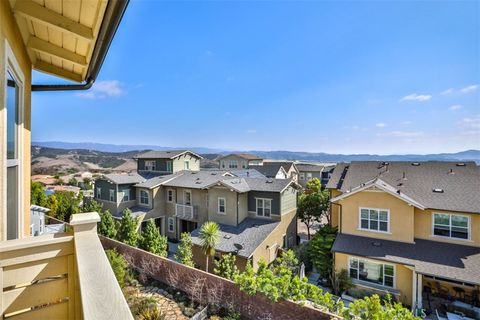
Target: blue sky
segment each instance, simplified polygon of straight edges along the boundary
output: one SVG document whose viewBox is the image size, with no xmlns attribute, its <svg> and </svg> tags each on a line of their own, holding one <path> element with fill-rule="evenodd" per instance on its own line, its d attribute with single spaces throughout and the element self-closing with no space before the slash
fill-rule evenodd
<svg viewBox="0 0 480 320">
<path fill-rule="evenodd" d="M 32 99 L 32 140 L 129 144 L 150 144 L 173 147 L 208 147 L 235 150 L 282 150 L 341 153 L 423 153 L 452 152 L 480 147 L 480 1 L 407 1 L 403 2 L 289 1 L 239 2 L 219 1 L 201 2 L 132 0 L 113 43 L 94 88 L 87 92 L 34 93 Z M 33 79 L 40 83 L 59 81 L 37 73 Z"/>
</svg>

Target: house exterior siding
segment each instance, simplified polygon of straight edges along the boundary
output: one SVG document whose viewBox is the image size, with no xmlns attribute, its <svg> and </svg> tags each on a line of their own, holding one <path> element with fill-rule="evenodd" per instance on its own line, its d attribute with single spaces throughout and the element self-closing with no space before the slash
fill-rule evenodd
<svg viewBox="0 0 480 320">
<path fill-rule="evenodd" d="M 256 198 L 259 198 L 272 199 L 272 206 L 271 211 L 272 209 L 272 215 L 280 215 L 281 211 L 280 210 L 280 194 L 278 193 L 270 192 L 250 191 L 248 194 L 248 211 L 251 212 L 256 213 Z"/>
<path fill-rule="evenodd" d="M 285 189 L 281 195 L 281 214 L 283 215 L 297 208 L 297 190 L 290 186 L 286 190 Z"/>
</svg>

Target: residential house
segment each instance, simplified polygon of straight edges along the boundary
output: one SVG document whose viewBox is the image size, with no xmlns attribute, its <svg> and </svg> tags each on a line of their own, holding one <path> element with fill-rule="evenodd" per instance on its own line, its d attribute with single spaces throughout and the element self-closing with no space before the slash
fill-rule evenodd
<svg viewBox="0 0 480 320">
<path fill-rule="evenodd" d="M 217 159 L 220 169 L 247 169 L 252 167 L 250 166 L 259 166 L 263 164 L 263 160 L 262 158 L 252 154 L 228 154 Z"/>
<path fill-rule="evenodd" d="M 200 170 L 200 161 L 202 157 L 188 150 L 171 150 L 167 151 L 149 151 L 141 154 L 135 157 L 137 161 L 137 171 L 139 174 L 146 173 L 169 174 L 175 173 L 184 170 L 196 171 Z"/>
<path fill-rule="evenodd" d="M 95 213 L 73 215 L 70 222 L 73 229 L 72 233 L 49 234 L 31 237 L 30 184 L 31 167 L 31 93 L 37 91 L 88 89 L 94 82 L 129 1 L 45 1 L 16 0 L 18 1 L 0 1 L 0 99 L 1 103 L 0 116 L 0 195 L 0 277 L 2 283 L 0 287 L 1 315 L 3 319 L 97 319 L 113 318 L 118 319 L 133 319 L 129 309 L 96 233 L 96 226 L 100 217 Z M 51 74 L 53 82 L 58 76 L 81 84 L 32 84 L 32 69 Z M 98 304 L 99 296 L 109 297 L 109 304 Z"/>
<path fill-rule="evenodd" d="M 395 162 L 355 161 L 350 164 L 340 163 L 335 169 L 327 186 L 331 193 L 331 222 L 340 229 L 333 247 L 335 270 L 346 269 L 357 287 L 367 292 L 390 293 L 398 300 L 413 307 L 434 309 L 429 299 L 424 299 L 427 295 L 460 300 L 467 304 L 478 303 L 480 284 L 480 168 L 473 162 L 458 163 L 452 162 Z"/>
<path fill-rule="evenodd" d="M 263 165 L 255 168 L 257 170 L 261 173 L 267 177 L 271 178 L 282 179 L 291 179 L 297 182 L 298 180 L 298 169 L 293 161 L 284 161 L 268 160 L 264 160 Z"/>
<path fill-rule="evenodd" d="M 330 176 L 335 166 L 334 164 L 312 163 L 306 163 L 302 162 L 295 164 L 297 168 L 299 173 L 299 177 L 298 182 L 301 186 L 305 188 L 308 181 L 314 178 L 318 178 L 321 182 L 321 186 L 325 187 L 328 182 Z"/>
<path fill-rule="evenodd" d="M 55 219 L 50 219 L 47 215 L 50 211 L 50 209 L 36 205 L 31 205 L 30 210 L 30 236 L 39 236 L 45 234 L 58 233 L 65 232 L 66 223 L 60 221 Z"/>
</svg>

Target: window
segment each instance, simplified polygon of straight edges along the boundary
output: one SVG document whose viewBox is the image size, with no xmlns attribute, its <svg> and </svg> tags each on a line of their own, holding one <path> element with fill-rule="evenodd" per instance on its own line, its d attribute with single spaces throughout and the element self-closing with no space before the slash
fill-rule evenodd
<svg viewBox="0 0 480 320">
<path fill-rule="evenodd" d="M 218 214 L 226 214 L 226 199 L 224 198 L 220 198 L 219 196 L 218 201 Z"/>
<path fill-rule="evenodd" d="M 115 190 L 111 189 L 109 191 L 109 201 L 114 202 L 115 200 Z"/>
<path fill-rule="evenodd" d="M 168 220 L 168 231 L 170 232 L 174 232 L 175 230 L 175 219 L 173 217 L 169 217 Z"/>
<path fill-rule="evenodd" d="M 166 171 L 169 172 L 173 172 L 173 166 L 172 161 L 167 161 L 166 164 Z"/>
<path fill-rule="evenodd" d="M 300 173 L 300 180 L 305 180 L 305 173 L 301 172 L 303 173 Z"/>
<path fill-rule="evenodd" d="M 184 170 L 190 170 L 189 161 L 184 161 Z"/>
<path fill-rule="evenodd" d="M 307 176 L 307 180 L 311 180 L 312 178 L 312 173 L 308 172 L 310 173 L 307 173 L 306 178 Z"/>
<path fill-rule="evenodd" d="M 229 163 L 229 167 L 230 169 L 237 168 L 238 168 L 238 164 L 237 160 L 230 160 Z"/>
<path fill-rule="evenodd" d="M 23 75 L 19 72 L 14 72 L 21 70 L 16 61 L 15 56 L 6 42 L 6 58 L 7 62 L 6 69 L 6 77 L 5 100 L 6 104 L 3 108 L 5 121 L 0 127 L 3 132 L 4 142 L 6 146 L 6 158 L 4 158 L 6 165 L 6 237 L 7 240 L 18 238 L 23 232 L 22 224 L 23 219 L 22 198 L 23 193 L 22 186 L 22 147 L 23 113 L 24 108 L 23 101 L 24 96 L 23 87 Z"/>
<path fill-rule="evenodd" d="M 225 161 L 222 161 L 222 168 L 225 168 Z"/>
<path fill-rule="evenodd" d="M 168 189 L 167 192 L 167 202 L 171 202 L 170 203 L 174 201 L 174 194 L 172 189 Z"/>
<path fill-rule="evenodd" d="M 149 196 L 148 192 L 144 190 L 140 190 L 140 203 L 146 205 L 150 204 L 149 203 Z"/>
<path fill-rule="evenodd" d="M 125 189 L 121 192 L 123 192 L 122 202 L 125 202 L 130 201 L 130 189 Z"/>
<path fill-rule="evenodd" d="M 256 210 L 257 216 L 259 216 L 270 217 L 271 213 L 271 199 L 267 199 L 257 198 L 256 201 Z"/>
<path fill-rule="evenodd" d="M 96 197 L 99 199 L 101 199 L 101 187 L 97 187 L 96 190 Z"/>
<path fill-rule="evenodd" d="M 389 211 L 386 209 L 380 209 L 360 208 L 360 229 L 365 230 L 383 232 L 389 232 Z"/>
<path fill-rule="evenodd" d="M 455 215 L 451 214 L 443 214 L 433 213 L 433 231 L 434 235 L 439 236 L 454 238 L 463 239 L 469 239 L 469 220 L 468 216 Z"/>
<path fill-rule="evenodd" d="M 191 205 L 191 191 L 184 191 L 184 205 Z"/>
<path fill-rule="evenodd" d="M 153 160 L 149 160 L 145 161 L 145 170 L 148 171 L 155 171 L 156 169 L 156 162 Z"/>
<path fill-rule="evenodd" d="M 350 258 L 349 265 L 349 273 L 351 278 L 358 280 L 372 283 L 388 287 L 394 288 L 394 266 L 392 265 L 379 263 L 368 260 L 354 258 Z"/>
</svg>

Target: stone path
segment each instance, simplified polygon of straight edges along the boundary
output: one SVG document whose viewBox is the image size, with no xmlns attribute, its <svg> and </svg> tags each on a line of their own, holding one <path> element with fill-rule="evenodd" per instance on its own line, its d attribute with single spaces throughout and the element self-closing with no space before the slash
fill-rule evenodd
<svg viewBox="0 0 480 320">
<path fill-rule="evenodd" d="M 157 301 L 157 305 L 162 311 L 165 316 L 165 319 L 170 320 L 188 320 L 189 318 L 183 315 L 182 311 L 178 305 L 173 299 L 169 298 L 170 294 L 160 288 L 148 286 L 146 287 L 140 287 L 140 294 L 147 297 L 154 297 Z"/>
</svg>

